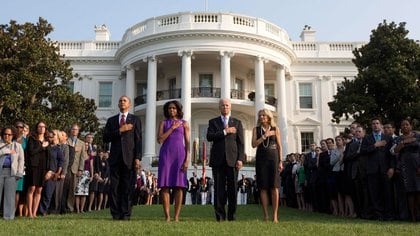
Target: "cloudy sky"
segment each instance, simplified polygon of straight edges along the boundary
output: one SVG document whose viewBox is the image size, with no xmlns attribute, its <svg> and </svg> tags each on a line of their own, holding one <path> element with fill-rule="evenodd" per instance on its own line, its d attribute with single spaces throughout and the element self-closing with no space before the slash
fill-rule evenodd
<svg viewBox="0 0 420 236">
<path fill-rule="evenodd" d="M 140 22 L 152 17 L 180 12 L 202 11 L 217 12 L 231 12 L 265 19 L 285 29 L 293 41 L 298 41 L 300 33 L 305 25 L 309 25 L 317 31 L 316 36 L 317 41 L 368 41 L 371 30 L 376 28 L 383 20 L 398 22 L 406 22 L 406 28 L 410 31 L 409 38 L 420 40 L 420 0 L 280 0 L 153 0 L 147 1 L 139 0 L 21 0 L 4 0 L 0 9 L 0 24 L 8 24 L 12 19 L 20 23 L 37 21 L 39 17 L 43 17 L 54 26 L 55 30 L 49 37 L 56 40 L 94 40 L 94 25 L 106 24 L 111 32 L 111 40 L 120 41 L 126 29 Z"/>
</svg>

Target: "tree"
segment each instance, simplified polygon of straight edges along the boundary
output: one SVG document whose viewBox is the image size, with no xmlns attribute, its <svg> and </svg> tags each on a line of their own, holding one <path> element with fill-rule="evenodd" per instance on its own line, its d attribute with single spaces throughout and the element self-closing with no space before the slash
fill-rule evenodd
<svg viewBox="0 0 420 236">
<path fill-rule="evenodd" d="M 328 103 L 330 109 L 333 113 L 333 122 L 339 123 L 343 116 L 347 119 L 351 116 L 358 122 L 362 124 L 370 124 L 370 119 L 377 116 L 385 121 L 395 121 L 397 126 L 403 118 L 410 117 L 418 120 L 420 116 L 420 83 L 419 79 L 420 71 L 420 48 L 419 44 L 412 40 L 407 38 L 408 30 L 405 29 L 405 22 L 397 24 L 393 22 L 389 24 L 384 20 L 371 34 L 369 43 L 353 51 L 354 57 L 353 62 L 358 70 L 358 74 L 353 80 L 345 79 L 342 86 L 334 97 L 334 101 Z"/>
<path fill-rule="evenodd" d="M 36 24 L 31 23 L 19 24 L 12 20 L 9 24 L 0 26 L 0 122 L 2 126 L 12 124 L 16 120 L 21 120 L 32 126 L 39 121 L 45 121 L 49 128 L 67 130 L 72 123 L 78 123 L 82 131 L 94 132 L 98 129 L 99 123 L 95 113 L 96 107 L 94 101 L 86 98 L 77 93 L 73 94 L 68 87 L 70 80 L 80 77 L 74 74 L 69 62 L 60 55 L 57 43 L 46 37 L 52 32 L 53 26 L 40 17 Z"/>
</svg>

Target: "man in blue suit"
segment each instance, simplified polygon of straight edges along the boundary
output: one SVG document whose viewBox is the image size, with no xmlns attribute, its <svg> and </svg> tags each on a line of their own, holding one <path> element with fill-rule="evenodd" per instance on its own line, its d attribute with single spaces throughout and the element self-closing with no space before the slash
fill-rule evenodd
<svg viewBox="0 0 420 236">
<path fill-rule="evenodd" d="M 131 105 L 131 100 L 126 96 L 122 96 L 119 100 L 118 104 L 120 111 L 120 113 L 108 119 L 105 127 L 103 139 L 104 143 L 111 143 L 110 155 L 108 159 L 110 170 L 110 208 L 112 216 L 114 220 L 129 220 L 131 215 L 131 201 L 134 190 L 134 185 L 136 178 L 135 170 L 140 167 L 142 148 L 141 125 L 140 121 L 135 115 L 127 113 Z"/>
</svg>

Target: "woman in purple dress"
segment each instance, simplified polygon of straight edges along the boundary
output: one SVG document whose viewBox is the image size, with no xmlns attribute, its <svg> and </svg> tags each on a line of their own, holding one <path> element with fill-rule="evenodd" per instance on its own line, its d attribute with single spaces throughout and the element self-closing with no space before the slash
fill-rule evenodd
<svg viewBox="0 0 420 236">
<path fill-rule="evenodd" d="M 170 221 L 170 195 L 169 190 L 171 189 L 174 196 L 175 210 L 174 220 L 178 222 L 183 198 L 183 189 L 187 187 L 187 172 L 190 154 L 189 148 L 190 144 L 190 129 L 188 124 L 183 118 L 182 106 L 179 102 L 174 100 L 166 103 L 163 108 L 164 115 L 166 119 L 160 122 L 157 143 L 162 144 L 159 155 L 158 178 L 158 186 L 161 190 L 162 202 L 166 221 Z"/>
</svg>

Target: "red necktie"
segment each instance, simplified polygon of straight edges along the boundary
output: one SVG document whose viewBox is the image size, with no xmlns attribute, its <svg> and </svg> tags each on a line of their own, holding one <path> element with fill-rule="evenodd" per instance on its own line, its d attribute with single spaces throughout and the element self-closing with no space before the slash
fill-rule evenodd
<svg viewBox="0 0 420 236">
<path fill-rule="evenodd" d="M 125 123 L 125 116 L 123 113 L 121 116 L 120 123 L 120 127 L 124 125 Z"/>
</svg>

